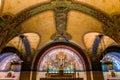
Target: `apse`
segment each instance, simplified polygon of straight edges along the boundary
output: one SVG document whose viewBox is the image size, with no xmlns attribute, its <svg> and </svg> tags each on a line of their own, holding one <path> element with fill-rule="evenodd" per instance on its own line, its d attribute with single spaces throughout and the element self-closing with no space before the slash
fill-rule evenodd
<svg viewBox="0 0 120 80">
<path fill-rule="evenodd" d="M 47 53 L 43 58 L 41 61 L 40 66 L 39 64 L 40 68 L 39 66 L 39 71 L 43 71 L 48 69 L 46 68 L 50 68 L 50 72 L 49 70 L 50 73 L 54 73 L 58 72 L 60 66 L 63 65 L 64 67 L 64 71 L 65 73 L 69 72 L 67 73 L 74 72 L 74 67 L 76 71 L 83 71 L 83 65 L 81 60 L 79 56 L 74 52 L 73 51 L 66 48 L 57 48 L 52 50 L 51 50 L 48 52 Z"/>
<path fill-rule="evenodd" d="M 73 76 L 71 75 L 75 76 L 70 78 L 76 78 L 80 77 L 85 79 L 83 80 L 86 80 L 86 68 L 85 63 L 82 56 L 80 55 L 84 52 L 81 52 L 81 53 L 74 49 L 74 48 L 64 45 L 59 45 L 61 44 L 54 46 L 52 46 L 49 48 L 43 53 L 38 53 L 41 54 L 42 54 L 40 58 L 39 59 L 37 67 L 37 74 L 36 79 L 38 80 L 42 78 L 46 78 L 50 76 L 47 76 L 47 74 L 55 76 L 59 78 L 60 77 L 59 75 L 62 68 L 63 72 L 63 76 L 66 75 L 66 79 L 68 75 L 69 75 Z"/>
<path fill-rule="evenodd" d="M 102 61 L 107 61 L 108 59 L 112 62 L 107 64 L 102 64 L 102 68 L 103 74 L 105 79 L 110 78 L 116 78 L 116 79 L 120 78 L 119 75 L 120 77 L 120 52 L 119 52 L 113 51 L 115 52 L 109 52 L 103 57 Z M 112 74 L 113 73 L 115 74 Z"/>
<path fill-rule="evenodd" d="M 109 55 L 110 58 L 113 62 L 113 67 L 115 71 L 116 72 L 120 72 L 120 52 L 111 52 L 107 54 L 106 54 L 103 59 L 104 61 Z M 108 69 L 103 66 L 103 71 L 108 71 Z"/>
<path fill-rule="evenodd" d="M 20 59 L 16 54 L 10 53 L 3 53 L 5 54 L 1 54 L 0 57 L 0 70 L 3 71 L 9 71 L 11 62 L 14 61 L 20 61 Z M 21 71 L 19 69 L 15 69 L 15 71 Z"/>
<path fill-rule="evenodd" d="M 0 74 L 4 74 L 2 75 L 0 75 L 0 79 L 3 78 L 11 78 L 12 80 L 13 77 L 8 75 L 10 74 L 8 73 L 12 72 L 12 74 L 14 77 L 15 79 L 19 79 L 20 75 L 21 67 L 21 60 L 17 55 L 16 53 L 10 52 L 6 52 L 1 54 L 0 55 Z"/>
</svg>

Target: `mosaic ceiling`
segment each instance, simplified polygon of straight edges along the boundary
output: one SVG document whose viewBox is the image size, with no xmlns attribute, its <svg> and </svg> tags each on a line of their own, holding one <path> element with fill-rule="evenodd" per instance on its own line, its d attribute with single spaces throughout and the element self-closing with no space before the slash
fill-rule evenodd
<svg viewBox="0 0 120 80">
<path fill-rule="evenodd" d="M 2 47 L 8 42 L 15 37 L 21 34 L 28 33 L 37 33 L 40 37 L 40 42 L 38 48 L 40 48 L 47 44 L 47 43 L 52 41 L 57 37 L 61 36 L 66 38 L 71 41 L 79 45 L 84 50 L 88 49 L 89 42 L 86 42 L 86 40 L 84 40 L 84 36 L 90 32 L 94 32 L 101 33 L 112 38 L 113 42 L 108 42 L 107 46 L 111 44 L 116 41 L 119 45 L 120 36 L 119 31 L 120 13 L 120 9 L 119 4 L 120 6 L 120 1 L 118 0 L 92 0 L 28 0 L 30 1 L 24 0 L 3 0 L 0 4 L 3 4 L 1 8 L 0 33 L 0 46 Z M 94 41 L 94 37 L 90 37 L 88 41 L 90 40 Z M 92 36 L 93 34 L 89 35 Z"/>
</svg>

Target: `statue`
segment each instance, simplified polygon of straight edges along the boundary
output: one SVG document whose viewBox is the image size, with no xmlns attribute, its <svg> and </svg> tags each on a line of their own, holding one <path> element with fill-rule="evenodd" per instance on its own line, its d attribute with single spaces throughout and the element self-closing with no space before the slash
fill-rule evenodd
<svg viewBox="0 0 120 80">
<path fill-rule="evenodd" d="M 15 78 L 14 71 L 14 65 L 11 65 L 10 67 L 10 71 L 8 72 L 6 77 L 9 78 Z"/>
</svg>

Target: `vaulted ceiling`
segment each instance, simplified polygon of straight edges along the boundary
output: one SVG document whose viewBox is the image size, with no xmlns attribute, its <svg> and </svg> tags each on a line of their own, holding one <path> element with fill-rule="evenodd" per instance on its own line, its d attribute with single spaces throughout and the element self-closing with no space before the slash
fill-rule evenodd
<svg viewBox="0 0 120 80">
<path fill-rule="evenodd" d="M 1 4 L 3 4 L 1 10 L 2 10 L 1 15 L 1 19 L 3 19 L 3 21 L 1 21 L 0 36 L 0 44 L 1 48 L 12 39 L 17 36 L 21 34 L 28 33 L 35 33 L 39 35 L 40 39 L 38 47 L 39 48 L 43 47 L 45 45 L 50 42 L 55 38 L 62 35 L 59 34 L 61 34 L 71 41 L 77 44 L 83 49 L 87 50 L 93 41 L 94 41 L 96 34 L 100 33 L 106 36 L 109 36 L 109 40 L 105 38 L 106 42 L 106 46 L 107 46 L 116 42 L 115 41 L 119 44 L 119 40 L 120 36 L 119 32 L 120 28 L 119 29 L 120 23 L 120 0 L 3 0 Z M 88 33 L 89 35 L 90 36 L 85 37 Z M 95 32 L 95 34 L 90 34 L 91 33 L 92 33 Z M 33 44 L 36 44 L 33 40 Z"/>
</svg>

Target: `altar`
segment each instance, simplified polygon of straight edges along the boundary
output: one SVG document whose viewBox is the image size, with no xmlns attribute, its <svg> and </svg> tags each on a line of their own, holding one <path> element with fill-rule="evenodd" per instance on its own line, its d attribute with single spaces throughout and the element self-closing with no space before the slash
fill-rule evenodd
<svg viewBox="0 0 120 80">
<path fill-rule="evenodd" d="M 40 78 L 40 80 L 83 80 L 83 78 L 78 78 L 80 77 L 76 78 L 76 72 L 70 73 L 64 73 L 64 69 L 62 65 L 59 69 L 59 72 L 57 73 L 51 73 L 47 72 L 46 74 L 46 78 Z"/>
</svg>

